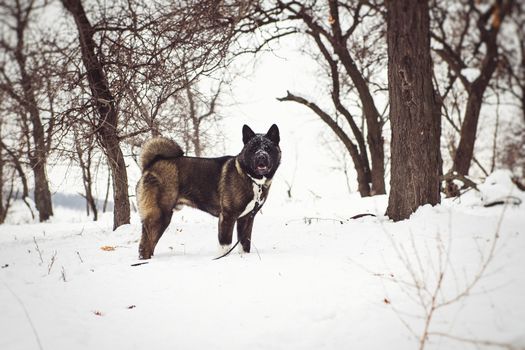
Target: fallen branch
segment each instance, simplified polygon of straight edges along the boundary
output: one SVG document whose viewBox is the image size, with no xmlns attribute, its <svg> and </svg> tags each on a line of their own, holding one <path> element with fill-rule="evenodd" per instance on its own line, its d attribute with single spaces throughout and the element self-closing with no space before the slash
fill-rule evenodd
<svg viewBox="0 0 525 350">
<path fill-rule="evenodd" d="M 464 190 L 472 188 L 479 192 L 479 190 L 476 183 L 465 176 L 460 174 L 456 172 L 450 172 L 445 174 L 440 177 L 440 180 L 445 182 L 446 184 L 443 190 L 447 197 L 447 198 L 454 197 L 459 197 L 461 194 L 460 190 Z M 457 180 L 462 181 L 463 185 L 461 189 L 452 181 Z"/>
</svg>

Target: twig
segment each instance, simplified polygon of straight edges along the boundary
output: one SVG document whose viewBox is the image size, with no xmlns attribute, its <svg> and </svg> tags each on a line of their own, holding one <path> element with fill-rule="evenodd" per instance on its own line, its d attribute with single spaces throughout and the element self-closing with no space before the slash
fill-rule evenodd
<svg viewBox="0 0 525 350">
<path fill-rule="evenodd" d="M 445 174 L 440 177 L 440 180 L 446 183 L 445 191 L 444 191 L 447 197 L 458 197 L 462 194 L 456 184 L 453 183 L 453 180 L 459 180 L 464 183 L 462 189 L 468 189 L 472 188 L 479 192 L 479 190 L 476 183 L 469 179 L 467 177 L 456 172 L 450 172 Z"/>
<path fill-rule="evenodd" d="M 443 286 L 447 273 L 447 269 L 450 269 L 453 276 L 456 276 L 450 261 L 451 247 L 452 236 L 449 236 L 449 243 L 446 247 L 441 239 L 440 235 L 437 236 L 437 266 L 435 266 L 434 273 L 436 277 L 436 284 L 432 291 L 429 290 L 425 283 L 427 279 L 421 267 L 421 261 L 414 241 L 412 245 L 413 254 L 409 254 L 402 244 L 398 244 L 382 225 L 383 232 L 387 235 L 398 257 L 408 273 L 412 282 L 405 282 L 392 278 L 393 283 L 398 283 L 400 289 L 424 309 L 424 327 L 419 339 L 419 349 L 423 350 L 427 343 L 428 338 L 432 335 L 442 336 L 478 345 L 497 346 L 508 349 L 517 349 L 508 344 L 484 340 L 479 340 L 451 336 L 445 333 L 435 332 L 431 332 L 432 321 L 436 311 L 449 305 L 457 302 L 471 294 L 472 290 L 486 273 L 487 269 L 494 257 L 502 223 L 508 203 L 506 203 L 499 217 L 489 250 L 487 256 L 480 252 L 481 258 L 479 269 L 472 279 L 468 283 L 468 278 L 465 274 L 466 285 L 459 290 L 457 290 L 455 295 L 447 299 L 443 295 Z M 396 309 L 392 308 L 405 325 L 406 323 Z M 412 266 L 415 265 L 419 267 L 419 272 Z M 449 223 L 449 233 L 451 233 L 451 223 Z M 429 265 L 433 267 L 432 260 Z M 428 252 L 429 257 L 432 255 Z M 416 258 L 415 262 L 411 261 Z"/>
<path fill-rule="evenodd" d="M 428 330 L 430 326 L 431 321 L 435 311 L 437 309 L 436 305 L 436 301 L 438 293 L 440 292 L 444 275 L 444 272 L 441 272 L 439 276 L 438 282 L 434 291 L 430 304 L 430 309 L 426 316 L 424 329 L 419 342 L 419 349 L 422 350 L 424 349 L 426 342 L 428 338 Z"/>
<path fill-rule="evenodd" d="M 64 267 L 62 265 L 61 272 L 61 277 L 63 281 L 63 282 L 67 282 L 66 278 L 65 271 Z"/>
<path fill-rule="evenodd" d="M 42 255 L 42 251 L 40 249 L 35 237 L 33 237 L 33 240 L 35 244 L 36 250 L 38 252 L 41 263 L 39 264 L 43 264 L 44 263 Z"/>
<path fill-rule="evenodd" d="M 48 275 L 49 275 L 54 263 L 56 259 L 57 252 L 55 249 L 53 256 L 51 258 L 50 262 L 48 266 Z"/>
<path fill-rule="evenodd" d="M 492 241 L 488 255 L 482 264 L 479 271 L 474 277 L 472 281 L 465 287 L 463 291 L 456 295 L 456 296 L 437 305 L 437 308 L 440 308 L 449 305 L 454 302 L 458 301 L 464 297 L 468 296 L 473 288 L 477 284 L 484 274 L 488 266 L 494 257 L 494 253 L 496 249 L 497 243 L 500 236 L 500 230 L 502 223 L 504 215 L 508 205 L 505 205 L 499 218 L 495 232 Z"/>
<path fill-rule="evenodd" d="M 344 224 L 344 220 L 340 219 L 329 218 L 311 217 L 304 217 L 301 219 L 293 219 L 286 222 L 285 225 L 287 225 L 294 222 L 301 222 L 301 221 L 309 225 L 315 220 L 316 221 L 329 221 L 336 222 L 342 224 Z"/>
<path fill-rule="evenodd" d="M 83 263 L 84 262 L 79 252 L 80 251 L 76 251 L 76 253 L 81 263 Z"/>
</svg>

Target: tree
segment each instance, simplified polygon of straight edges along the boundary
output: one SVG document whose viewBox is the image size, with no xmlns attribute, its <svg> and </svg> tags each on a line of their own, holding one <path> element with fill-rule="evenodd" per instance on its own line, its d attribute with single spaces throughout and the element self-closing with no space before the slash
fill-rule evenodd
<svg viewBox="0 0 525 350">
<path fill-rule="evenodd" d="M 79 127 L 75 125 L 73 127 L 75 142 L 76 159 L 80 167 L 82 174 L 82 180 L 84 188 L 84 197 L 86 201 L 86 207 L 87 215 L 89 216 L 91 211 L 93 214 L 93 220 L 98 221 L 98 212 L 96 200 L 93 194 L 93 179 L 92 170 L 93 156 L 95 149 L 95 144 L 93 134 L 83 135 Z"/>
<path fill-rule="evenodd" d="M 212 96 L 208 98 L 190 84 L 187 84 L 186 89 L 186 96 L 188 113 L 186 119 L 188 122 L 184 129 L 186 144 L 186 153 L 188 150 L 190 141 L 192 145 L 193 153 L 198 157 L 203 156 L 203 152 L 205 148 L 209 143 L 204 141 L 202 137 L 206 135 L 203 128 L 208 120 L 216 117 L 216 108 L 219 97 L 221 93 L 221 86 L 223 82 L 221 81 L 215 91 L 212 92 Z"/>
<path fill-rule="evenodd" d="M 485 92 L 499 63 L 499 49 L 498 36 L 502 23 L 509 13 L 513 5 L 513 0 L 497 0 L 491 1 L 489 6 L 484 9 L 484 4 L 471 0 L 463 0 L 459 2 L 454 1 L 455 12 L 450 10 L 450 2 L 442 1 L 433 9 L 435 26 L 431 37 L 439 43 L 434 51 L 447 63 L 453 73 L 451 77 L 452 85 L 458 78 L 468 95 L 463 119 L 460 130 L 460 140 L 455 152 L 452 170 L 462 175 L 468 175 L 473 156 L 480 113 Z M 466 73 L 474 71 L 480 72 L 468 77 Z M 473 23 L 476 28 L 471 28 Z"/>
<path fill-rule="evenodd" d="M 11 175 L 6 171 L 8 163 L 4 157 L 4 150 L 0 146 L 0 224 L 4 223 L 11 204 L 13 198 L 14 182 L 14 170 Z M 0 119 L 0 138 L 2 135 L 2 130 L 3 120 Z M 9 183 L 9 191 L 4 187 Z M 7 196 L 4 195 L 6 192 Z"/>
<path fill-rule="evenodd" d="M 128 183 L 126 167 L 123 154 L 120 147 L 117 128 L 118 118 L 115 101 L 104 72 L 102 64 L 96 54 L 96 44 L 94 40 L 95 31 L 88 19 L 83 6 L 80 0 L 62 0 L 63 5 L 70 13 L 74 17 L 78 32 L 82 58 L 87 74 L 87 78 L 93 99 L 93 103 L 98 113 L 97 137 L 106 155 L 111 171 L 113 182 L 114 216 L 113 229 L 130 222 L 130 208 L 128 192 Z"/>
<path fill-rule="evenodd" d="M 42 81 L 35 59 L 38 55 L 30 50 L 27 36 L 29 25 L 34 12 L 38 5 L 36 1 L 32 0 L 25 1 L 17 0 L 12 3 L 4 0 L 0 3 L 3 33 L 0 43 L 0 48 L 8 59 L 0 63 L 0 89 L 18 106 L 13 109 L 20 119 L 24 135 L 27 139 L 27 152 L 29 163 L 34 175 L 34 198 L 36 207 L 39 213 L 39 220 L 44 221 L 50 218 L 53 214 L 51 194 L 47 177 L 47 159 L 51 145 L 51 136 L 53 129 L 53 115 L 48 118 L 47 130 L 44 130 L 44 124 L 38 94 L 39 89 L 44 89 L 40 85 Z"/>
<path fill-rule="evenodd" d="M 78 34 L 78 43 L 83 69 L 75 76 L 70 77 L 72 86 L 80 97 L 76 100 L 85 101 L 87 80 L 89 99 L 79 108 L 71 108 L 70 118 L 75 118 L 92 127 L 98 141 L 108 160 L 112 176 L 114 203 L 114 228 L 129 222 L 130 211 L 126 168 L 121 147 L 123 142 L 141 134 L 160 134 L 159 125 L 171 112 L 169 103 L 178 92 L 183 91 L 188 82 L 193 82 L 201 75 L 210 73 L 220 65 L 227 55 L 226 49 L 233 34 L 233 29 L 249 2 L 240 2 L 223 3 L 211 0 L 199 2 L 172 2 L 160 0 L 144 3 L 126 0 L 105 6 L 87 7 L 88 13 L 81 0 L 61 0 L 64 7 L 74 19 Z M 71 51 L 64 50 L 69 56 L 74 56 Z M 92 111 L 97 112 L 94 120 Z"/>
<path fill-rule="evenodd" d="M 512 26 L 509 30 L 507 36 L 512 47 L 506 48 L 503 58 L 508 80 L 507 82 L 508 87 L 505 91 L 515 98 L 518 102 L 519 108 L 521 109 L 522 119 L 525 123 L 525 2 L 516 2 L 509 19 Z"/>
<path fill-rule="evenodd" d="M 21 199 L 29 209 L 32 219 L 36 218 L 35 217 L 32 207 L 28 201 L 29 193 L 28 181 L 24 169 L 24 167 L 21 161 L 23 158 L 25 144 L 22 142 L 18 142 L 18 149 L 14 150 L 7 146 L 5 142 L 5 135 L 0 134 L 0 152 L 6 151 L 5 152 L 9 157 L 9 161 L 6 159 L 3 160 L 4 164 L 11 163 L 12 166 L 18 177 L 22 187 Z M 13 173 L 12 182 L 15 178 Z M 7 215 L 7 210 L 5 210 L 5 215 Z"/>
<path fill-rule="evenodd" d="M 239 27 L 242 33 L 267 29 L 266 38 L 253 52 L 257 52 L 270 42 L 288 35 L 306 35 L 314 44 L 313 54 L 318 62 L 323 62 L 329 81 L 330 98 L 333 110 L 329 111 L 320 103 L 304 97 L 297 93 L 288 92 L 286 96 L 277 99 L 281 101 L 291 101 L 304 105 L 317 115 L 332 131 L 343 144 L 352 158 L 357 175 L 359 192 L 363 196 L 385 193 L 385 171 L 382 129 L 384 121 L 376 105 L 371 88 L 377 86 L 372 77 L 375 66 L 383 59 L 369 50 L 371 44 L 381 45 L 381 29 L 382 23 L 380 13 L 371 2 L 330 0 L 325 3 L 317 1 L 277 1 L 255 7 L 248 15 L 247 20 Z M 356 94 L 366 126 L 360 127 L 358 119 L 348 107 L 350 96 Z"/>
<path fill-rule="evenodd" d="M 440 202 L 440 137 L 441 133 L 440 116 L 440 105 L 436 98 L 432 83 L 432 63 L 430 53 L 429 10 L 427 1 L 416 0 L 396 1 L 386 1 L 387 11 L 388 76 L 390 98 L 390 120 L 392 132 L 391 149 L 391 187 L 388 204 L 387 215 L 395 221 L 406 219 L 420 206 L 426 204 L 434 205 Z"/>
</svg>

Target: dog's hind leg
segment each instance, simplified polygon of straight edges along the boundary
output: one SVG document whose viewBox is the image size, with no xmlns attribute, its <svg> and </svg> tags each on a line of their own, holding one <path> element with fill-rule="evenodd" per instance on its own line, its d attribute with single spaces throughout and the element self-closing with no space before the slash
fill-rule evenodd
<svg viewBox="0 0 525 350">
<path fill-rule="evenodd" d="M 142 223 L 142 235 L 139 247 L 139 259 L 149 259 L 154 253 L 155 247 L 171 221 L 172 211 L 161 210 L 159 207 L 150 211 L 144 219 Z"/>
<path fill-rule="evenodd" d="M 142 235 L 139 247 L 139 259 L 149 259 L 153 254 L 156 246 L 160 238 L 170 223 L 172 215 L 172 207 L 163 202 L 174 202 L 173 198 L 168 198 L 166 194 L 160 191 L 158 180 L 152 174 L 146 174 L 141 180 L 137 188 L 137 196 L 139 208 L 142 219 Z"/>
<path fill-rule="evenodd" d="M 242 246 L 243 252 L 249 253 L 251 246 L 251 235 L 253 226 L 254 218 L 250 215 L 246 215 L 237 220 L 237 233 L 238 239 Z"/>
</svg>

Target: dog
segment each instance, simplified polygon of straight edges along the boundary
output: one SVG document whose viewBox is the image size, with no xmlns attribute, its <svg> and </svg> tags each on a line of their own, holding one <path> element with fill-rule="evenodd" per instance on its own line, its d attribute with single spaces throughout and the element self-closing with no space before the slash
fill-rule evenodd
<svg viewBox="0 0 525 350">
<path fill-rule="evenodd" d="M 216 158 L 204 158 L 184 156 L 184 152 L 176 142 L 163 137 L 152 138 L 143 145 L 140 160 L 142 176 L 137 185 L 136 191 L 138 207 L 142 223 L 142 234 L 139 246 L 139 259 L 150 259 L 160 238 L 170 223 L 173 211 L 185 205 L 199 209 L 219 218 L 218 241 L 222 248 L 226 249 L 231 245 L 234 226 L 237 223 L 237 237 L 243 251 L 249 254 L 254 217 L 265 202 L 275 173 L 280 164 L 281 157 L 279 128 L 273 123 L 266 134 L 257 134 L 247 125 L 243 125 L 242 132 L 244 147 L 237 156 L 227 156 Z"/>
</svg>

